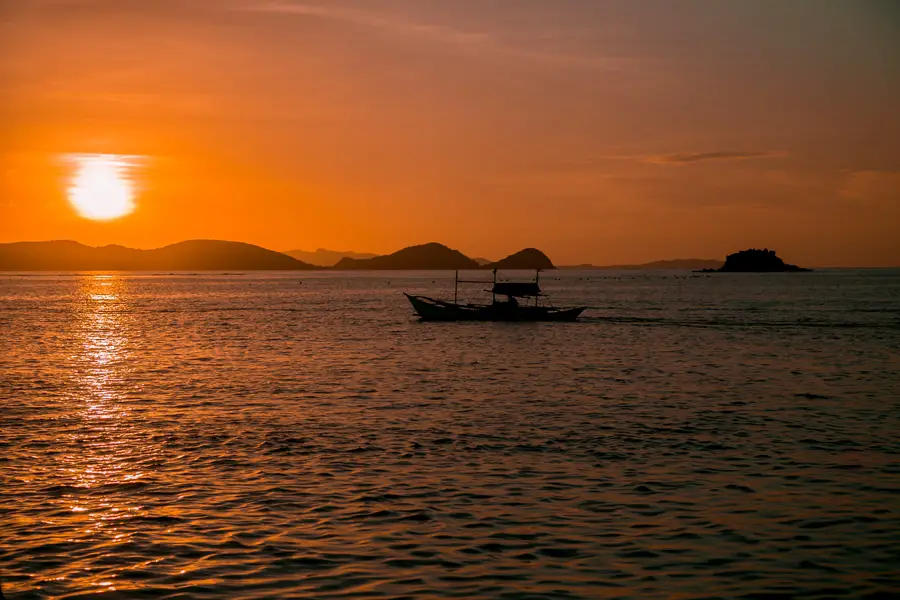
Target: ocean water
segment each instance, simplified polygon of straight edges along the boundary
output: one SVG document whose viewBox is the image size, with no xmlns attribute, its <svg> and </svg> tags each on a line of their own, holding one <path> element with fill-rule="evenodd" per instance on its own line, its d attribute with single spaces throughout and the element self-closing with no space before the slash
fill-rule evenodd
<svg viewBox="0 0 900 600">
<path fill-rule="evenodd" d="M 900 580 L 900 270 L 834 271 L 803 274 L 721 275 L 597 271 L 544 273 L 544 284 L 557 304 L 590 305 L 581 322 L 571 324 L 419 323 L 400 291 L 452 294 L 452 273 L 0 274 L 0 580 L 5 598 L 469 598 L 473 599 L 895 597 Z"/>
</svg>

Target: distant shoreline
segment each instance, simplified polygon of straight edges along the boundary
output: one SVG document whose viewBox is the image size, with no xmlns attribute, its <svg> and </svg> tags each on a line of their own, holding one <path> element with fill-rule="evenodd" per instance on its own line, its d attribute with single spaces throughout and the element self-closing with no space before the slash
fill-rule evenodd
<svg viewBox="0 0 900 600">
<path fill-rule="evenodd" d="M 597 265 L 592 264 L 556 265 L 540 250 L 527 248 L 498 261 L 490 262 L 483 258 L 472 259 L 458 251 L 434 242 L 405 248 L 386 256 L 352 252 L 316 251 L 321 255 L 340 259 L 332 266 L 307 263 L 289 255 L 246 243 L 215 240 L 190 240 L 151 250 L 134 249 L 115 245 L 92 247 L 71 241 L 22 242 L 0 244 L 0 272 L 10 273 L 67 272 L 104 272 L 109 271 L 166 273 L 170 272 L 253 271 L 391 271 L 520 270 L 605 271 L 650 271 L 657 270 L 700 271 L 725 273 L 723 260 L 694 258 L 661 260 L 637 264 Z M 816 267 L 818 269 L 881 269 L 900 268 L 898 266 L 881 266 Z"/>
<path fill-rule="evenodd" d="M 0 244 L 0 271 L 152 271 L 156 272 L 181 271 L 234 271 L 391 270 L 425 270 L 556 269 L 555 264 L 542 252 L 534 248 L 526 248 L 495 262 L 484 264 L 442 244 L 435 242 L 404 248 L 390 255 L 369 257 L 365 255 L 343 256 L 334 266 L 321 266 L 304 262 L 287 254 L 246 243 L 216 240 L 190 240 L 155 249 L 144 250 L 115 245 L 92 247 L 71 241 L 25 242 Z"/>
</svg>

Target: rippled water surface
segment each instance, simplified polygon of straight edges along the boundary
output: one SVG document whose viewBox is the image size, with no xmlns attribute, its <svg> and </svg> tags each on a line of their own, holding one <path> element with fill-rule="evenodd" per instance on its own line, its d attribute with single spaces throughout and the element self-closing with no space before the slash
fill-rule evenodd
<svg viewBox="0 0 900 600">
<path fill-rule="evenodd" d="M 700 275 L 661 273 L 559 272 L 544 279 L 557 304 L 590 304 L 583 322 L 571 324 L 428 324 L 415 321 L 400 290 L 447 293 L 448 273 L 314 274 L 0 275 L 0 578 L 6 598 L 404 598 L 809 597 L 892 597 L 900 582 L 900 271 L 872 270 L 783 275 Z"/>
</svg>

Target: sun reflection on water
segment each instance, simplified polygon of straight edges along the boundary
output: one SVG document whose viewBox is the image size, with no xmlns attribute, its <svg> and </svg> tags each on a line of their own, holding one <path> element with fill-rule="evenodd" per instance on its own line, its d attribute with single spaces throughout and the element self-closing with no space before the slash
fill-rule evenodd
<svg viewBox="0 0 900 600">
<path fill-rule="evenodd" d="M 144 513 L 142 503 L 134 494 L 135 485 L 139 486 L 148 473 L 143 462 L 154 453 L 145 443 L 146 436 L 129 406 L 132 347 L 136 337 L 129 296 L 129 281 L 118 275 L 87 275 L 79 281 L 75 320 L 76 337 L 71 356 L 72 373 L 71 400 L 79 406 L 77 427 L 72 429 L 69 447 L 75 450 L 61 457 L 60 471 L 70 483 L 67 492 L 61 495 L 59 503 L 76 516 L 77 531 L 73 532 L 73 539 L 90 539 L 114 551 L 115 546 L 127 541 L 133 533 L 127 526 L 128 520 Z M 99 591 L 110 591 L 116 583 L 110 573 L 89 573 L 86 568 L 84 576 Z"/>
<path fill-rule="evenodd" d="M 123 406 L 116 402 L 118 385 L 123 381 L 124 374 L 121 365 L 126 358 L 127 328 L 124 322 L 123 301 L 119 298 L 125 284 L 121 278 L 110 275 L 93 275 L 82 281 L 82 292 L 83 296 L 80 333 L 81 343 L 79 377 L 82 389 L 88 392 L 84 397 L 87 408 L 97 418 L 111 418 L 122 416 Z"/>
</svg>

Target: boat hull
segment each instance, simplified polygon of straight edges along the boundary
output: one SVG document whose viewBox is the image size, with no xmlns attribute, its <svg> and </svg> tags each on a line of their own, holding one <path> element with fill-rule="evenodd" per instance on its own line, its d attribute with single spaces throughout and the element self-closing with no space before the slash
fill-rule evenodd
<svg viewBox="0 0 900 600">
<path fill-rule="evenodd" d="M 497 321 L 520 322 L 575 322 L 586 307 L 564 308 L 525 306 L 513 306 L 503 303 L 492 305 L 461 305 L 433 299 L 428 297 L 405 294 L 420 318 L 425 321 Z"/>
</svg>

